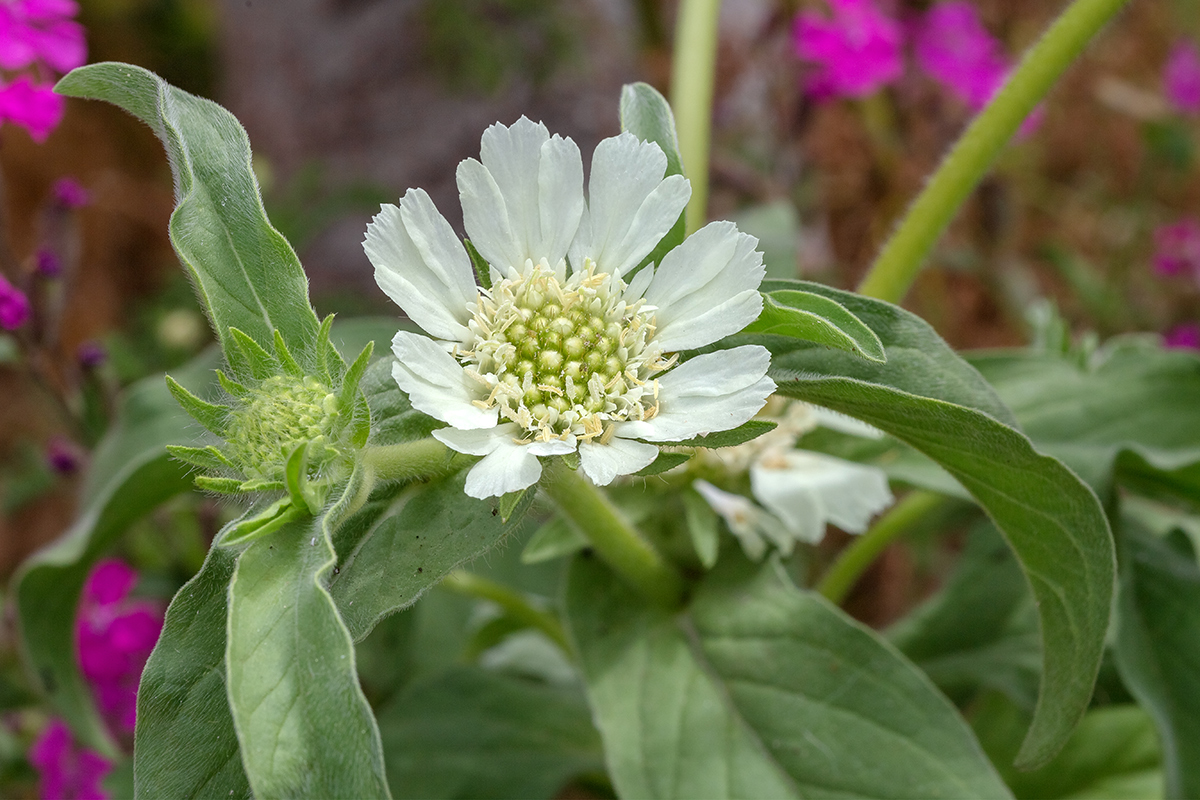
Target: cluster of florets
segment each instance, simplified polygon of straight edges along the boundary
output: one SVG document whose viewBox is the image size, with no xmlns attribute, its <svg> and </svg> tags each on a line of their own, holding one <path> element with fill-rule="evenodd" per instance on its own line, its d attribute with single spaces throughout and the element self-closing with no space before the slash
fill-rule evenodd
<svg viewBox="0 0 1200 800">
<path fill-rule="evenodd" d="M 351 474 L 355 452 L 364 444 L 369 431 L 369 412 L 358 386 L 373 348 L 369 345 L 348 369 L 329 341 L 330 317 L 320 326 L 312 364 L 301 367 L 277 331 L 274 352 L 270 354 L 243 332 L 231 330 L 231 341 L 241 358 L 234 364 L 236 381 L 218 370 L 217 375 L 231 402 L 221 406 L 199 399 L 168 377 L 170 389 L 189 414 L 225 442 L 222 446 L 168 448 L 176 458 L 209 471 L 194 480 L 201 489 L 225 493 L 287 491 L 287 495 L 268 509 L 268 519 L 250 521 L 258 535 L 268 531 L 267 522 L 278 522 L 290 513 L 317 513 L 324 504 L 331 486 Z"/>
<path fill-rule="evenodd" d="M 675 363 L 653 346 L 654 308 L 639 299 L 629 303 L 622 297 L 626 285 L 619 277 L 597 272 L 590 259 L 583 269 L 565 278 L 565 264 L 557 270 L 529 261 L 518 277 L 499 280 L 488 290 L 481 290 L 469 326 L 475 339 L 457 354 L 468 377 L 477 382 L 485 396 L 476 403 L 482 408 L 498 408 L 501 418 L 514 422 L 542 442 L 573 435 L 584 441 L 603 434 L 605 421 L 650 420 L 657 412 L 658 385 L 652 376 Z"/>
</svg>

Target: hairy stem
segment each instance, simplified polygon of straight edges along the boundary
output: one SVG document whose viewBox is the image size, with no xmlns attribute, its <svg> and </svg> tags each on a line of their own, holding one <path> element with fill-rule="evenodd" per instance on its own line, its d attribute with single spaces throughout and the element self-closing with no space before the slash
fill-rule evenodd
<svg viewBox="0 0 1200 800">
<path fill-rule="evenodd" d="M 502 584 L 462 570 L 454 570 L 441 581 L 443 586 L 458 593 L 494 602 L 513 618 L 543 633 L 569 656 L 573 653 L 560 621 L 551 613 L 532 604 L 524 594 Z"/>
<path fill-rule="evenodd" d="M 570 469 L 558 458 L 546 467 L 541 487 L 552 499 L 561 513 L 586 537 L 599 556 L 629 584 L 647 598 L 668 606 L 678 605 L 682 597 L 683 583 L 681 576 L 643 536 L 636 531 L 602 492 L 578 472 Z"/>
<path fill-rule="evenodd" d="M 449 470 L 453 452 L 434 437 L 419 440 L 395 445 L 368 447 L 361 452 L 362 463 L 370 469 L 374 479 L 384 481 L 403 480 L 421 477 L 431 477 L 443 474 Z"/>
<path fill-rule="evenodd" d="M 686 175 L 691 183 L 691 197 L 686 210 L 686 231 L 689 235 L 704 225 L 706 219 L 709 178 L 709 161 L 715 65 L 717 49 L 717 27 L 721 0 L 681 0 L 678 11 L 671 75 L 670 103 L 675 116 L 681 156 Z"/>
<path fill-rule="evenodd" d="M 1075 0 L 1026 54 L 999 92 L 968 127 L 911 207 L 884 247 L 858 289 L 858 293 L 892 302 L 899 302 L 910 288 L 932 247 L 1015 132 L 1059 78 L 1106 23 L 1126 5 L 1130 0 Z"/>
<path fill-rule="evenodd" d="M 841 553 L 817 586 L 817 591 L 835 604 L 840 604 L 860 578 L 887 546 L 941 506 L 946 501 L 941 495 L 924 491 L 913 491 L 891 509 Z"/>
</svg>

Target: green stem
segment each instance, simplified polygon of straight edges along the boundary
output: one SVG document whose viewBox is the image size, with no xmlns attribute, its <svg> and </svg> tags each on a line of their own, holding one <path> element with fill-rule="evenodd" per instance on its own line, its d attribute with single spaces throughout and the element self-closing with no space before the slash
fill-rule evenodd
<svg viewBox="0 0 1200 800">
<path fill-rule="evenodd" d="M 862 575 L 889 544 L 942 505 L 946 499 L 940 495 L 924 491 L 913 491 L 885 514 L 867 531 L 855 540 L 850 546 L 843 550 L 817 586 L 817 591 L 835 604 L 840 604 Z"/>
<path fill-rule="evenodd" d="M 552 614 L 533 605 L 522 593 L 502 584 L 462 570 L 454 570 L 441 581 L 443 586 L 461 594 L 488 600 L 497 604 L 511 617 L 543 633 L 566 653 L 571 656 L 571 648 L 560 621 Z"/>
<path fill-rule="evenodd" d="M 627 582 L 647 598 L 667 606 L 677 605 L 682 598 L 683 582 L 679 574 L 648 541 L 632 527 L 602 492 L 578 472 L 570 469 L 559 459 L 555 459 L 545 469 L 541 487 L 553 500 L 561 513 L 585 535 L 599 556 Z"/>
<path fill-rule="evenodd" d="M 395 445 L 370 447 L 363 450 L 361 454 L 362 463 L 370 470 L 374 479 L 386 481 L 401 480 L 440 475 L 448 471 L 453 452 L 442 443 L 433 437 Z"/>
<path fill-rule="evenodd" d="M 892 302 L 899 302 L 907 292 L 936 241 L 993 163 L 997 155 L 1055 82 L 1100 30 L 1130 0 L 1075 0 L 1026 54 L 1017 68 L 982 113 L 976 117 L 908 211 L 905 217 L 888 241 L 858 289 L 858 293 Z"/>
<path fill-rule="evenodd" d="M 681 157 L 693 191 L 686 211 L 686 231 L 689 236 L 706 222 L 709 178 L 709 158 L 715 65 L 717 49 L 717 27 L 721 0 L 681 0 L 678 11 L 672 64 L 670 102 L 675 116 Z"/>
</svg>

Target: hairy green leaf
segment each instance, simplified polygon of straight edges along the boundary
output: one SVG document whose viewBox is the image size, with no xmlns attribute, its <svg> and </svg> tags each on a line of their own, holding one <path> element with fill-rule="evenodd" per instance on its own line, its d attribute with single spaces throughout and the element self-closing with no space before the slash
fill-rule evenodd
<svg viewBox="0 0 1200 800">
<path fill-rule="evenodd" d="M 927 455 L 950 473 L 975 498 L 996 523 L 1016 555 L 1030 583 L 1038 608 L 1043 644 L 1043 677 L 1033 722 L 1017 763 L 1031 769 L 1052 758 L 1087 708 L 1101 660 L 1115 581 L 1114 549 L 1107 519 L 1094 493 L 1062 463 L 1035 450 L 1028 438 L 1016 429 L 1012 415 L 980 375 L 950 349 L 925 322 L 894 305 L 813 284 L 802 284 L 806 290 L 836 299 L 880 336 L 889 360 L 880 366 L 840 352 L 770 336 L 765 343 L 773 349 L 772 370 L 781 394 L 821 405 L 870 423 Z M 772 282 L 768 290 L 791 284 Z"/>
<path fill-rule="evenodd" d="M 567 593 L 568 623 L 581 658 L 589 699 L 605 745 L 610 772 L 620 796 L 644 798 L 960 797 L 1005 797 L 1009 795 L 958 713 L 924 676 L 873 632 L 857 623 L 813 593 L 797 590 L 772 563 L 755 573 L 743 560 L 727 559 L 698 588 L 691 610 L 679 616 L 642 605 L 595 560 L 577 558 L 570 569 Z"/>
<path fill-rule="evenodd" d="M 438 798 L 522 798 L 551 800 L 571 778 L 584 773 L 601 773 L 604 757 L 584 699 L 578 689 L 547 685 L 474 668 L 456 668 L 426 680 L 416 681 L 379 712 L 379 725 L 388 761 L 388 775 L 394 797 L 434 800 Z"/>
<path fill-rule="evenodd" d="M 228 700 L 225 664 L 228 584 L 234 572 L 236 553 L 220 546 L 211 548 L 201 570 L 176 595 L 169 606 L 160 638 L 144 669 L 139 687 L 134 769 L 135 797 L 140 798 L 250 798 L 251 792 L 243 768 Z"/>
<path fill-rule="evenodd" d="M 764 295 L 763 309 L 758 319 L 746 328 L 744 332 L 789 336 L 846 351 L 865 359 L 881 363 L 887 360 L 883 346 L 876 334 L 852 313 L 835 300 L 810 292 L 794 290 L 778 290 Z"/>
<path fill-rule="evenodd" d="M 353 643 L 324 584 L 336 558 L 322 517 L 287 524 L 269 538 L 257 540 L 241 553 L 229 589 L 226 662 L 229 703 L 241 748 L 244 767 L 255 796 L 265 798 L 388 797 L 381 746 L 375 720 L 358 683 Z"/>
<path fill-rule="evenodd" d="M 1118 622 L 1115 652 L 1120 672 L 1130 691 L 1155 720 L 1162 743 L 1167 798 L 1190 798 L 1200 796 L 1200 571 L 1193 556 L 1175 551 L 1166 541 L 1155 539 L 1128 518 L 1123 518 L 1121 584 L 1117 607 Z"/>
<path fill-rule="evenodd" d="M 318 321 L 309 303 L 307 279 L 292 248 L 267 220 L 251 165 L 249 141 L 234 116 L 216 104 L 170 86 L 151 72 L 128 64 L 102 63 L 78 68 L 60 80 L 55 91 L 68 96 L 109 101 L 147 123 L 164 144 L 175 179 L 177 206 L 170 220 L 170 236 L 181 261 L 190 274 L 227 357 L 236 368 L 243 365 L 230 342 L 230 327 L 242 330 L 263 347 L 271 348 L 276 328 L 293 353 L 307 353 L 316 340 Z"/>
<path fill-rule="evenodd" d="M 765 420 L 752 420 L 730 430 L 714 432 L 689 439 L 675 442 L 663 442 L 655 443 L 661 446 L 681 446 L 715 448 L 735 446 L 752 440 L 772 430 L 777 427 L 777 423 Z"/>
</svg>

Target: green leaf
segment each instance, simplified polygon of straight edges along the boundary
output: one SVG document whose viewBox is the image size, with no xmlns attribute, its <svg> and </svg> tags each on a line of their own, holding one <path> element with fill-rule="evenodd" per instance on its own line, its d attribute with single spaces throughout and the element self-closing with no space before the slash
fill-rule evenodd
<svg viewBox="0 0 1200 800">
<path fill-rule="evenodd" d="M 744 332 L 780 335 L 797 338 L 849 352 L 867 360 L 882 363 L 887 360 L 883 346 L 876 334 L 852 313 L 839 303 L 829 298 L 809 292 L 793 290 L 778 290 L 764 295 L 763 309 L 758 319 L 747 327 Z"/>
<path fill-rule="evenodd" d="M 960 358 L 920 319 L 890 304 L 813 284 L 804 284 L 807 290 L 833 297 L 879 334 L 889 360 L 883 366 L 793 340 L 767 339 L 779 393 L 839 411 L 874 425 L 932 458 L 966 488 L 996 523 L 1021 563 L 1037 602 L 1043 643 L 1043 678 L 1036 712 L 1017 766 L 1034 769 L 1054 756 L 1088 706 L 1101 660 L 1114 587 L 1115 559 L 1108 522 L 1094 493 L 1060 462 L 1035 450 L 1028 438 L 1013 427 L 1013 418 L 981 376 Z"/>
<path fill-rule="evenodd" d="M 171 394 L 187 414 L 206 428 L 210 432 L 219 436 L 223 435 L 227 425 L 228 409 L 222 406 L 213 404 L 200 399 L 186 389 L 168 374 L 165 378 L 166 385 Z"/>
<path fill-rule="evenodd" d="M 406 486 L 390 502 L 390 513 L 368 529 L 349 554 L 345 554 L 329 589 L 355 642 L 365 636 L 382 617 L 408 606 L 456 567 L 495 547 L 507 536 L 517 530 L 522 517 L 533 498 L 525 497 L 506 524 L 496 504 L 467 497 L 464 492 L 465 470 L 438 480 Z"/>
<path fill-rule="evenodd" d="M 1117 607 L 1117 634 L 1115 651 L 1118 668 L 1129 690 L 1154 719 L 1162 739 L 1167 798 L 1188 798 L 1200 796 L 1200 570 L 1193 555 L 1175 551 L 1164 541 L 1151 537 L 1129 518 L 1123 518 L 1121 584 Z"/>
<path fill-rule="evenodd" d="M 534 564 L 569 555 L 589 546 L 589 540 L 562 517 L 556 515 L 536 530 L 529 539 L 521 555 L 522 564 Z"/>
<path fill-rule="evenodd" d="M 1088 369 L 1080 366 L 1078 360 L 1024 351 L 1004 351 L 973 356 L 972 362 L 996 388 L 1038 448 L 1063 460 L 1102 494 L 1109 492 L 1117 466 L 1116 480 L 1134 477 L 1138 489 L 1147 489 L 1157 470 L 1169 492 L 1200 506 L 1200 361 L 1193 353 L 1164 349 L 1157 343 L 1131 337 L 1111 340 L 1095 355 Z M 1172 485 L 1171 474 L 1184 483 Z M 1121 474 L 1126 466 L 1131 475 Z"/>
<path fill-rule="evenodd" d="M 685 463 L 691 459 L 692 454 L 675 452 L 660 452 L 650 464 L 633 474 L 640 477 L 649 477 L 668 471 Z"/>
<path fill-rule="evenodd" d="M 950 698 L 964 704 L 982 689 L 997 689 L 1030 713 L 1035 705 L 1042 657 L 1036 616 L 1028 586 L 1014 557 L 993 526 L 983 522 L 972 529 L 958 563 L 942 589 L 887 632 L 889 640 L 928 675 Z"/>
<path fill-rule="evenodd" d="M 248 512 L 239 520 L 231 524 L 226 534 L 222 537 L 218 547 L 237 548 L 253 542 L 279 530 L 285 526 L 310 516 L 303 505 L 297 506 L 293 498 L 287 497 L 277 500 L 260 511 L 252 510 Z"/>
<path fill-rule="evenodd" d="M 170 220 L 170 240 L 192 279 L 228 359 L 237 364 L 228 329 L 239 328 L 264 347 L 270 347 L 277 328 L 293 353 L 306 353 L 315 341 L 319 323 L 309 303 L 307 279 L 291 246 L 267 221 L 252 168 L 247 135 L 233 115 L 218 105 L 168 85 L 151 72 L 128 64 L 104 63 L 77 68 L 59 81 L 55 91 L 66 96 L 104 100 L 119 106 L 148 124 L 165 146 L 175 180 L 177 206 Z"/>
<path fill-rule="evenodd" d="M 1008 797 L 1006 790 L 958 713 L 919 672 L 876 634 L 815 595 L 792 587 L 773 563 L 754 574 L 744 560 L 727 559 L 698 587 L 691 610 L 678 616 L 639 604 L 598 561 L 578 557 L 571 566 L 566 597 L 569 628 L 578 648 L 589 699 L 605 745 L 607 762 L 619 796 L 643 798 L 960 797 Z"/>
<path fill-rule="evenodd" d="M 251 798 L 250 788 L 242 766 L 239 747 L 228 702 L 225 665 L 228 584 L 234 573 L 236 554 L 227 548 L 211 547 L 201 571 L 178 592 L 168 608 L 161 636 L 145 667 L 139 685 L 134 770 L 135 794 L 138 799 L 220 797 Z"/>
<path fill-rule="evenodd" d="M 512 516 L 514 512 L 525 496 L 527 489 L 522 489 L 515 492 L 511 492 L 499 497 L 498 504 L 499 515 L 502 522 L 507 522 Z"/>
<path fill-rule="evenodd" d="M 655 443 L 661 446 L 681 446 L 715 448 L 735 446 L 752 440 L 772 430 L 777 427 L 777 423 L 765 420 L 757 420 L 753 419 L 735 428 L 724 431 L 719 431 L 681 441 Z"/>
<path fill-rule="evenodd" d="M 274 332 L 274 350 L 280 364 L 287 373 L 296 378 L 302 378 L 306 375 L 306 371 L 299 365 L 282 337 L 277 328 Z"/>
<path fill-rule="evenodd" d="M 267 539 L 259 539 L 241 553 L 229 588 L 228 629 L 226 660 L 229 701 L 249 783 L 257 797 L 360 798 L 388 796 L 378 731 L 370 708 L 358 684 L 353 643 L 324 584 L 336 558 L 322 517 L 288 524 Z"/>
<path fill-rule="evenodd" d="M 681 495 L 684 508 L 687 528 L 689 536 L 702 565 L 707 569 L 711 569 L 717 561 L 719 544 L 720 520 L 705 499 L 689 487 Z"/>
<path fill-rule="evenodd" d="M 474 668 L 457 668 L 432 678 L 414 683 L 379 712 L 379 723 L 387 760 L 389 781 L 395 798 L 447 799 L 454 798 L 521 798 L 550 800 L 575 776 L 603 771 L 603 759 L 599 739 L 579 690 L 536 683 Z"/>
<path fill-rule="evenodd" d="M 991 694 L 974 704 L 971 720 L 983 746 L 1016 796 L 1022 800 L 1159 800 L 1163 797 L 1161 754 L 1153 724 L 1145 711 L 1131 704 L 1095 708 L 1086 714 L 1061 752 L 1048 764 L 1032 772 L 1022 772 L 1012 769 L 1011 763 L 1028 723 L 1028 715 L 1001 695 Z"/>
<path fill-rule="evenodd" d="M 159 375 L 133 384 L 123 395 L 116 422 L 97 447 L 85 482 L 80 515 L 63 536 L 25 561 L 14 577 L 12 587 L 21 651 L 37 688 L 46 695 L 54 709 L 88 745 L 110 756 L 116 751 L 94 707 L 90 690 L 78 670 L 74 644 L 74 620 L 79 594 L 92 565 L 132 523 L 169 498 L 190 488 L 189 468 L 166 454 L 165 443 L 179 440 L 193 424 L 172 397 Z M 216 362 L 216 350 L 203 354 L 177 373 L 183 381 L 197 390 Z"/>
<path fill-rule="evenodd" d="M 233 464 L 215 447 L 211 445 L 203 448 L 189 447 L 174 445 L 167 445 L 166 450 L 174 458 L 187 464 L 205 469 L 222 470 L 235 468 Z"/>
<path fill-rule="evenodd" d="M 465 239 L 464 244 L 471 260 L 478 281 L 483 288 L 487 289 L 491 289 L 491 271 L 490 267 L 484 258 L 480 255 L 475 247 L 469 239 Z"/>
<path fill-rule="evenodd" d="M 642 81 L 622 86 L 619 104 L 619 111 L 622 131 L 630 132 L 643 141 L 653 142 L 661 148 L 667 159 L 666 176 L 685 174 L 673 113 L 667 100 L 653 87 Z M 641 264 L 660 263 L 664 255 L 683 241 L 686 234 L 684 215 L 682 213 L 668 233 Z"/>
<path fill-rule="evenodd" d="M 276 375 L 279 370 L 279 361 L 251 337 L 236 327 L 231 327 L 229 332 L 230 340 L 239 355 L 237 359 L 228 354 L 231 363 L 244 365 L 244 371 L 257 381 L 261 381 Z M 274 330 L 273 335 L 279 335 L 278 330 Z"/>
</svg>

